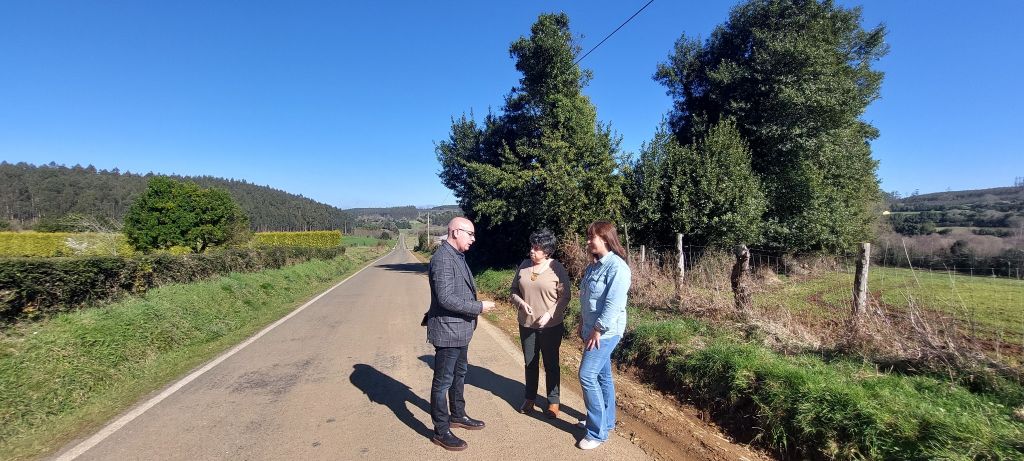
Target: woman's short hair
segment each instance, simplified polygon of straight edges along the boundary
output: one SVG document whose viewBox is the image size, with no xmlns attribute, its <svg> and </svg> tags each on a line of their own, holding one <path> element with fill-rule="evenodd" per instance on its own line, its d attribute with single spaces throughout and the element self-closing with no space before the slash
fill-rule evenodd
<svg viewBox="0 0 1024 461">
<path fill-rule="evenodd" d="M 529 238 L 531 248 L 536 247 L 542 250 L 545 254 L 549 256 L 553 255 L 556 250 L 557 240 L 555 236 L 547 229 L 541 229 L 532 233 Z"/>
</svg>

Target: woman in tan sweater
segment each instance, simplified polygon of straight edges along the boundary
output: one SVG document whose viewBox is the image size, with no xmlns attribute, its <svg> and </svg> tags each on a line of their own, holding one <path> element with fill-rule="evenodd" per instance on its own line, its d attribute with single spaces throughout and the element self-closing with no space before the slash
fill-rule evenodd
<svg viewBox="0 0 1024 461">
<path fill-rule="evenodd" d="M 560 382 L 559 349 L 564 332 L 563 320 L 570 297 L 570 282 L 564 266 L 551 258 L 556 248 L 556 239 L 550 231 L 543 229 L 531 234 L 529 259 L 523 261 L 516 272 L 511 289 L 512 302 L 518 309 L 519 329 L 525 364 L 525 401 L 518 411 L 525 414 L 534 410 L 539 380 L 539 363 L 542 355 L 544 364 L 548 407 L 545 413 L 548 418 L 556 418 L 559 411 L 559 388 Z"/>
</svg>

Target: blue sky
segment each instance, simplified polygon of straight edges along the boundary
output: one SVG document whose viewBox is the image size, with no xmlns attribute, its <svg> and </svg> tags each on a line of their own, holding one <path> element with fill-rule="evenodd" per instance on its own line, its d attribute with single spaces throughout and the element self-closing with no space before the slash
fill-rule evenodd
<svg viewBox="0 0 1024 461">
<path fill-rule="evenodd" d="M 587 50 L 647 1 L 388 2 L 38 1 L 0 2 L 0 161 L 91 165 L 104 169 L 228 177 L 268 185 L 341 207 L 448 204 L 456 201 L 438 179 L 433 143 L 447 137 L 451 117 L 472 110 L 480 117 L 490 109 L 497 111 L 519 76 L 508 54 L 508 43 L 525 34 L 540 12 L 566 11 Z M 967 3 L 951 2 L 872 1 L 839 3 L 863 6 L 864 26 L 886 23 L 891 51 L 876 67 L 886 73 L 881 97 L 863 117 L 881 130 L 881 137 L 872 144 L 883 189 L 907 193 L 1005 186 L 1024 174 L 1024 91 L 1021 87 L 1024 2 L 1005 0 Z M 623 138 L 622 149 L 634 152 L 649 138 L 672 103 L 651 76 L 681 34 L 705 36 L 726 18 L 732 2 L 657 1 L 581 63 L 595 74 L 587 91 L 599 113 Z"/>
</svg>

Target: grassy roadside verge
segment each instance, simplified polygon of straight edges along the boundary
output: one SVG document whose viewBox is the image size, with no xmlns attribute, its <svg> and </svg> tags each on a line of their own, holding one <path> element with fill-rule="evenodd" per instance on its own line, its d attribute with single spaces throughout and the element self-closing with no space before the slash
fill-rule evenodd
<svg viewBox="0 0 1024 461">
<path fill-rule="evenodd" d="M 1003 379 L 971 375 L 974 381 L 953 383 L 940 377 L 882 372 L 872 364 L 850 358 L 825 359 L 816 355 L 785 355 L 702 321 L 629 307 L 630 327 L 616 355 L 618 362 L 635 366 L 646 379 L 712 413 L 721 425 L 733 429 L 738 436 L 774 450 L 777 454 L 796 459 L 1024 459 L 1024 425 L 1013 418 L 1014 409 L 1024 404 L 1024 388 Z M 479 291 L 503 300 L 513 275 L 511 270 L 484 270 L 476 276 Z M 572 313 L 566 317 L 568 328 L 575 317 Z"/>
<path fill-rule="evenodd" d="M 96 428 L 144 396 L 213 357 L 293 310 L 307 300 L 391 249 L 387 247 L 350 248 L 345 256 L 326 261 L 314 261 L 276 270 L 219 277 L 198 283 L 166 286 L 120 302 L 74 312 L 0 332 L 0 459 L 23 459 L 54 450 L 77 435 Z"/>
<path fill-rule="evenodd" d="M 883 372 L 870 363 L 844 358 L 826 360 L 816 355 L 781 355 L 757 343 L 745 341 L 698 320 L 680 318 L 660 320 L 648 318 L 635 322 L 617 353 L 617 360 L 637 366 L 653 380 L 712 412 L 723 426 L 732 427 L 777 452 L 791 458 L 868 459 L 1020 459 L 1024 454 L 1024 426 L 1011 417 L 1015 407 L 1021 405 L 1022 389 L 1008 382 L 972 383 L 964 386 L 930 376 L 912 376 Z"/>
</svg>

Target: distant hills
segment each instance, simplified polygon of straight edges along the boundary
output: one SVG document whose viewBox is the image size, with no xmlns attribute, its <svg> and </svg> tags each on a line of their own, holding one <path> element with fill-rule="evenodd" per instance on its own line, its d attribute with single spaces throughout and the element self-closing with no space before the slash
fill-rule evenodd
<svg viewBox="0 0 1024 461">
<path fill-rule="evenodd" d="M 904 235 L 925 235 L 933 233 L 951 233 L 958 228 L 973 234 L 1003 237 L 1024 237 L 1024 186 L 941 192 L 918 195 L 891 200 L 889 204 L 891 213 L 889 221 L 895 231 Z"/>
<path fill-rule="evenodd" d="M 53 163 L 39 166 L 23 163 L 12 164 L 5 161 L 0 163 L 0 224 L 13 223 L 17 227 L 30 227 L 41 218 L 55 219 L 71 214 L 79 214 L 120 221 L 135 198 L 145 190 L 148 181 L 154 174 L 122 173 L 116 169 L 109 171 L 79 165 L 68 167 Z M 191 181 L 207 188 L 215 187 L 227 190 L 244 211 L 250 216 L 252 229 L 259 231 L 272 231 L 320 230 L 352 228 L 354 217 L 340 209 L 302 196 L 240 180 L 226 179 L 209 176 L 186 176 L 166 175 L 175 179 Z"/>
<path fill-rule="evenodd" d="M 366 218 L 379 218 L 402 219 L 404 220 L 415 219 L 428 211 L 439 214 L 444 213 L 461 215 L 463 211 L 456 205 L 447 205 L 421 209 L 411 205 L 409 206 L 370 208 L 354 208 L 344 210 L 345 212 L 357 217 Z"/>
<path fill-rule="evenodd" d="M 1024 211 L 1020 206 L 1012 206 L 1024 204 L 1024 187 L 1004 187 L 984 189 L 940 192 L 916 195 L 895 200 L 892 205 L 893 211 L 913 211 L 944 210 L 952 207 L 969 206 L 986 206 L 1017 209 L 1019 211 Z"/>
</svg>

